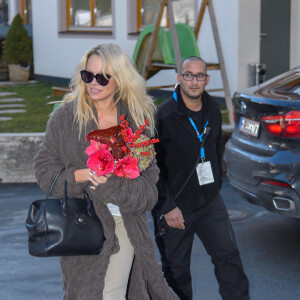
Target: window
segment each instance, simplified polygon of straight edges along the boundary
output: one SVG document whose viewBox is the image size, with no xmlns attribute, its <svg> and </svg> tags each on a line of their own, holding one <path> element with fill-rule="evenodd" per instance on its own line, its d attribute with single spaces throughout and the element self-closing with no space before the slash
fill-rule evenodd
<svg viewBox="0 0 300 300">
<path fill-rule="evenodd" d="M 158 12 L 161 1 L 159 0 L 137 0 L 137 22 L 138 30 L 140 30 L 144 27 L 150 24 L 153 24 L 155 19 L 156 13 Z M 174 13 L 175 23 L 184 23 L 192 27 L 196 26 L 195 25 L 195 0 L 173 0 L 172 2 Z M 164 12 L 162 17 L 161 26 L 165 27 L 169 26 L 167 18 L 167 10 L 165 6 Z"/>
<path fill-rule="evenodd" d="M 111 31 L 113 23 L 112 13 L 111 0 L 67 0 L 67 28 L 69 31 L 84 30 L 96 30 Z"/>
<path fill-rule="evenodd" d="M 0 0 L 0 25 L 7 25 L 8 21 L 8 0 Z"/>
<path fill-rule="evenodd" d="M 24 25 L 25 24 L 32 24 L 32 13 L 31 4 L 31 0 L 22 0 L 22 12 L 21 12 Z"/>
</svg>

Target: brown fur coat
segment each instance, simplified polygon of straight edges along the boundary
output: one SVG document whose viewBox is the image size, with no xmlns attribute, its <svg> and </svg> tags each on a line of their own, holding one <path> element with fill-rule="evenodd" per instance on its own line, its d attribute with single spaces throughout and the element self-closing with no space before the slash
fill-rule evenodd
<svg viewBox="0 0 300 300">
<path fill-rule="evenodd" d="M 97 256 L 79 256 L 61 257 L 60 260 L 63 277 L 64 299 L 73 300 L 77 299 L 86 300 L 98 300 L 102 299 L 105 275 L 111 254 L 118 252 L 119 248 L 118 241 L 114 231 L 114 221 L 112 216 L 104 202 L 112 203 L 119 206 L 129 238 L 134 248 L 135 255 L 128 287 L 128 299 L 133 300 L 172 300 L 179 299 L 166 283 L 155 256 L 155 247 L 149 232 L 146 211 L 153 208 L 157 200 L 157 193 L 156 184 L 158 179 L 159 171 L 155 161 L 137 179 L 126 179 L 114 176 L 109 177 L 106 183 L 98 186 L 95 191 L 91 190 L 88 183 L 75 183 L 74 176 L 74 170 L 86 168 L 87 157 L 85 150 L 89 144 L 85 139 L 87 133 L 97 128 L 96 122 L 92 121 L 88 124 L 86 130 L 79 139 L 79 129 L 78 124 L 74 122 L 74 102 L 69 102 L 58 108 L 48 121 L 44 142 L 40 145 L 40 149 L 34 160 L 37 182 L 43 191 L 47 192 L 54 176 L 65 166 L 66 170 L 60 175 L 52 192 L 52 196 L 63 197 L 63 183 L 66 179 L 68 183 L 68 197 L 81 197 L 84 189 L 87 190 L 94 204 L 96 212 L 102 222 L 106 239 L 101 253 Z M 125 119 L 127 119 L 134 130 L 136 129 L 128 113 L 127 106 L 121 101 L 117 104 L 118 116 L 125 114 Z"/>
</svg>

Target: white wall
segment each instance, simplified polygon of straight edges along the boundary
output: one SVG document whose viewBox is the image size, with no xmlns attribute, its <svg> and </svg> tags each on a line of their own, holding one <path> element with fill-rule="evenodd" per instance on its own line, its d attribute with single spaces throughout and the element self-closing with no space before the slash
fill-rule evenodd
<svg viewBox="0 0 300 300">
<path fill-rule="evenodd" d="M 290 38 L 291 42 L 290 43 L 290 68 L 293 68 L 300 65 L 300 18 L 299 20 L 300 12 L 300 0 L 291 0 L 291 29 Z"/>
<path fill-rule="evenodd" d="M 231 0 L 227 1 L 221 0 L 213 0 L 214 8 L 220 37 L 227 75 L 230 87 L 231 95 L 237 90 L 243 89 L 249 86 L 249 64 L 255 63 L 259 63 L 260 57 L 260 0 Z M 204 59 L 208 61 L 217 61 L 217 56 L 209 19 L 206 13 L 202 30 L 200 33 L 198 41 L 200 52 Z M 220 76 L 220 72 L 212 71 L 211 82 L 213 87 L 218 87 L 222 84 Z"/>
<path fill-rule="evenodd" d="M 243 89 L 249 86 L 250 79 L 249 64 L 255 64 L 260 62 L 260 5 L 261 0 L 243 0 L 239 2 L 239 19 L 238 26 L 239 30 L 238 37 L 238 62 L 237 60 L 238 65 L 237 74 L 238 74 L 237 87 L 239 89 Z"/>
<path fill-rule="evenodd" d="M 46 1 L 48 0 L 32 0 L 34 56 L 35 73 L 41 75 L 68 78 L 70 77 L 80 59 L 89 48 L 101 43 L 118 43 L 128 54 L 131 58 L 136 42 L 136 38 L 128 37 L 128 26 L 127 13 L 128 5 L 127 1 L 122 1 L 114 0 L 115 7 L 114 14 L 115 26 L 116 30 L 112 36 L 105 37 L 97 35 L 73 35 L 59 34 L 59 19 L 60 0 Z M 247 78 L 248 74 L 246 69 L 246 65 L 256 60 L 259 56 L 259 47 L 257 47 L 257 24 L 253 24 L 258 22 L 256 18 L 252 19 L 258 6 L 259 0 L 214 0 L 213 2 L 229 82 L 231 94 L 233 94 L 235 90 L 246 87 Z M 218 60 L 209 17 L 208 10 L 206 10 L 203 22 L 198 38 L 198 43 L 201 56 L 208 62 L 217 62 Z M 176 84 L 176 74 L 174 70 L 168 71 L 161 71 L 155 76 L 147 81 L 149 86 L 158 85 Z M 221 77 L 219 71 L 210 71 L 211 79 L 209 88 L 218 88 L 222 87 Z M 214 94 L 223 96 L 222 92 Z M 199 0 L 198 6 L 200 7 L 202 1 Z"/>
<path fill-rule="evenodd" d="M 21 3 L 18 3 L 18 0 L 9 0 L 8 3 L 8 22 L 10 25 L 12 21 L 15 16 L 19 11 L 20 13 L 20 9 Z"/>
<path fill-rule="evenodd" d="M 232 95 L 237 86 L 237 80 L 238 76 L 237 71 L 237 53 L 238 31 L 238 2 L 234 0 L 225 1 L 221 0 L 214 0 L 213 3 L 222 49 L 229 83 L 229 88 Z M 208 10 L 206 9 L 203 22 L 198 37 L 198 41 L 200 53 L 204 60 L 208 62 L 218 62 L 218 59 L 215 42 L 213 36 L 212 28 Z M 208 73 L 211 75 L 210 83 L 208 88 L 221 88 L 223 85 L 221 79 L 221 75 L 220 71 L 212 71 Z M 212 93 L 216 95 L 222 96 L 225 94 L 221 93 Z M 201 1 L 199 1 L 199 6 L 201 5 Z"/>
<path fill-rule="evenodd" d="M 59 24 L 58 16 L 59 0 L 54 1 L 40 0 L 32 0 L 32 7 L 33 31 L 34 60 L 35 70 L 35 74 L 65 78 L 70 78 L 80 59 L 89 48 L 101 43 L 119 43 L 125 51 L 131 56 L 135 45 L 135 40 L 127 40 L 127 5 L 125 1 L 118 1 L 117 9 L 115 11 L 115 19 L 118 30 L 115 35 L 117 39 L 110 37 L 100 39 L 98 35 L 73 35 L 59 34 L 58 24 Z M 47 13 L 44 12 L 47 7 Z"/>
<path fill-rule="evenodd" d="M 238 40 L 239 28 L 238 24 L 239 20 L 238 15 L 239 11 L 238 0 L 213 0 L 213 4 L 221 43 L 229 85 L 230 91 L 232 95 L 238 87 L 238 80 L 239 76 L 238 71 Z M 207 62 L 214 63 L 218 63 L 218 58 L 209 15 L 207 7 L 206 9 L 203 20 L 198 37 L 198 44 L 201 57 Z M 162 80 L 159 74 L 163 74 L 163 83 L 168 84 L 176 81 L 176 73 L 173 71 L 160 71 L 155 78 L 148 80 L 149 85 L 162 85 Z M 208 89 L 221 88 L 223 87 L 220 71 L 209 71 L 210 77 L 210 81 Z M 224 92 L 214 92 L 211 94 L 218 96 L 224 97 Z M 198 0 L 198 9 L 196 13 L 197 17 L 202 1 Z M 252 1 L 250 0 L 242 0 L 245 1 Z"/>
</svg>

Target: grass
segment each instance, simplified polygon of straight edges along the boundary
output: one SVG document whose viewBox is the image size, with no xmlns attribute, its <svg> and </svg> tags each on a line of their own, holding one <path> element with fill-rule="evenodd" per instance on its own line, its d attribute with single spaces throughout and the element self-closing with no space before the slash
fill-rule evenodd
<svg viewBox="0 0 300 300">
<path fill-rule="evenodd" d="M 221 113 L 222 111 L 225 113 L 222 113 L 222 123 L 224 124 L 228 124 L 230 123 L 229 120 L 229 116 L 226 106 L 222 106 L 220 107 Z"/>
<path fill-rule="evenodd" d="M 14 92 L 17 94 L 6 97 L 1 97 L 0 99 L 13 98 L 21 98 L 25 99 L 17 104 L 25 104 L 25 113 L 4 114 L 0 114 L 3 117 L 12 117 L 12 120 L 4 121 L 0 121 L 0 133 L 17 133 L 40 132 L 44 132 L 46 128 L 46 124 L 54 105 L 49 105 L 48 102 L 61 100 L 62 96 L 54 96 L 52 91 L 53 83 L 40 81 L 36 83 L 24 84 L 18 84 L 3 86 L 0 87 L 0 92 Z M 12 104 L 8 102 L 1 102 L 1 104 Z"/>
<path fill-rule="evenodd" d="M 53 83 L 38 81 L 37 83 L 23 84 L 16 84 L 4 86 L 0 86 L 0 92 L 15 92 L 16 95 L 5 97 L 0 97 L 0 99 L 13 98 L 21 98 L 25 99 L 17 104 L 25 104 L 26 113 L 4 114 L 0 114 L 0 117 L 12 117 L 12 120 L 4 121 L 0 121 L 0 133 L 21 133 L 44 132 L 46 128 L 46 124 L 50 114 L 53 109 L 53 105 L 48 104 L 49 102 L 54 101 L 61 100 L 63 96 L 54 96 L 52 91 Z M 222 114 L 223 123 L 229 123 L 228 114 Z M 155 99 L 155 104 L 157 105 L 165 100 L 163 99 Z M 8 102 L 1 102 L 0 104 L 12 104 Z M 226 107 L 222 107 L 221 110 L 226 110 Z"/>
</svg>

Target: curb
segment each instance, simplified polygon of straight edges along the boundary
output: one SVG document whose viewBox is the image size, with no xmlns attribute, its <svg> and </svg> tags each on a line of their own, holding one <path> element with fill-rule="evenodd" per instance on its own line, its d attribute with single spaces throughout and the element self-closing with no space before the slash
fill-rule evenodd
<svg viewBox="0 0 300 300">
<path fill-rule="evenodd" d="M 34 174 L 33 158 L 38 151 L 40 143 L 44 140 L 44 133 L 0 133 L 0 183 L 31 183 L 36 182 Z"/>
</svg>

